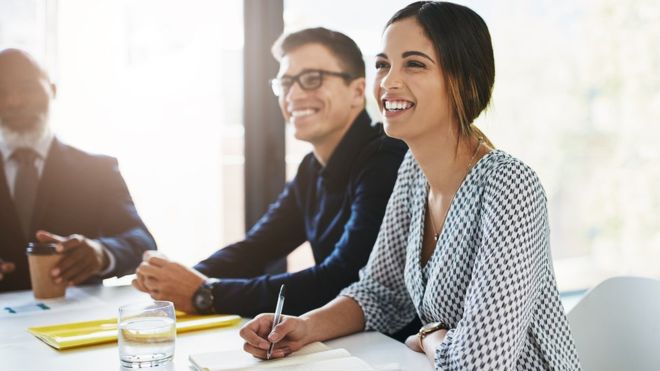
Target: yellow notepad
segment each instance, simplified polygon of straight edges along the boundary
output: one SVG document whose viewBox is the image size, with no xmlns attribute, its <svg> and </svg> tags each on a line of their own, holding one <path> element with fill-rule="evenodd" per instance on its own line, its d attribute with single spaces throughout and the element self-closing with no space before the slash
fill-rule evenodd
<svg viewBox="0 0 660 371">
<path fill-rule="evenodd" d="M 47 326 L 31 327 L 27 330 L 41 340 L 56 349 L 61 350 L 98 344 L 113 342 L 117 341 L 117 318 L 112 318 L 108 319 L 70 323 Z M 195 315 L 190 315 L 177 312 L 177 318 L 176 323 L 177 333 L 182 333 L 197 330 L 231 326 L 239 323 L 241 318 L 236 315 L 211 315 L 207 316 Z"/>
</svg>

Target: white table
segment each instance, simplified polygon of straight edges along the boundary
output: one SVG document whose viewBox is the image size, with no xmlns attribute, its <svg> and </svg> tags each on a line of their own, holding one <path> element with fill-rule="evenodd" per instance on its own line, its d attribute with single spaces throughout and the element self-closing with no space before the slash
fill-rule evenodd
<svg viewBox="0 0 660 371">
<path fill-rule="evenodd" d="M 100 286 L 77 289 L 89 296 L 87 301 L 83 301 L 49 311 L 22 314 L 11 317 L 0 317 L 0 370 L 91 370 L 95 371 L 112 370 L 120 370 L 116 344 L 107 344 L 63 351 L 57 351 L 34 337 L 26 331 L 27 327 L 116 317 L 118 307 L 124 304 L 149 300 L 148 296 L 128 286 L 120 287 L 105 287 Z M 380 333 L 367 332 L 325 342 L 331 347 L 347 349 L 351 354 L 361 358 L 375 367 L 390 364 L 398 364 L 401 370 L 432 370 L 431 364 L 422 354 L 411 351 L 404 345 Z M 238 335 L 238 325 L 230 328 L 199 331 L 177 335 L 174 361 L 169 366 L 156 368 L 161 371 L 178 370 L 191 371 L 188 360 L 188 354 L 242 348 L 242 341 Z M 31 291 L 0 294 L 0 309 L 20 297 L 21 301 L 34 301 Z"/>
</svg>

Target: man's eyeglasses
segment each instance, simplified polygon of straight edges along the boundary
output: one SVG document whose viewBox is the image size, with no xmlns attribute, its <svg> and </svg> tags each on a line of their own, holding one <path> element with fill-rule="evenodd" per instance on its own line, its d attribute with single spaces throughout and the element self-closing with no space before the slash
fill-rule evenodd
<svg viewBox="0 0 660 371">
<path fill-rule="evenodd" d="M 271 86 L 274 94 L 279 97 L 287 95 L 294 83 L 298 82 L 299 86 L 304 90 L 314 90 L 318 88 L 322 85 L 325 76 L 333 76 L 340 77 L 348 81 L 352 80 L 353 78 L 351 74 L 340 72 L 335 72 L 324 70 L 306 70 L 294 76 L 283 76 L 283 77 L 270 80 Z"/>
</svg>

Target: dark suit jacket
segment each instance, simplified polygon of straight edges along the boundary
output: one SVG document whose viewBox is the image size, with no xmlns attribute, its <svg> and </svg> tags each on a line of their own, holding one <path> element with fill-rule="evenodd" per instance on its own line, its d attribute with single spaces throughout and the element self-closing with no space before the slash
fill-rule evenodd
<svg viewBox="0 0 660 371">
<path fill-rule="evenodd" d="M 116 259 L 115 269 L 108 276 L 119 276 L 132 273 L 140 262 L 144 251 L 156 249 L 155 241 L 140 218 L 133 203 L 126 185 L 119 171 L 116 159 L 100 155 L 93 155 L 64 144 L 55 138 L 52 143 L 40 178 L 32 221 L 30 235 L 33 239 L 37 230 L 42 229 L 59 235 L 66 236 L 77 233 L 93 239 L 98 239 Z M 14 290 L 31 289 L 27 257 L 24 251 L 28 242 L 22 232 L 15 208 L 7 186 L 3 161 L 0 161 L 0 258 L 16 263 L 16 271 L 6 275 L 0 283 L 0 292 Z M 101 277 L 94 276 L 84 283 L 101 283 Z"/>
</svg>

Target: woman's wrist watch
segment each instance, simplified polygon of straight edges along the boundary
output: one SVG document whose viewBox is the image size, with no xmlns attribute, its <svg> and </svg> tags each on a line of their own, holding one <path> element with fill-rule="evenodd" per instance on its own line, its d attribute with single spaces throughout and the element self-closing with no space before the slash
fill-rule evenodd
<svg viewBox="0 0 660 371">
<path fill-rule="evenodd" d="M 441 330 L 449 330 L 450 328 L 445 322 L 439 321 L 441 322 L 432 322 L 425 325 L 421 327 L 418 333 L 418 339 L 420 348 L 424 353 L 423 339 L 428 335 L 436 331 Z"/>
</svg>

